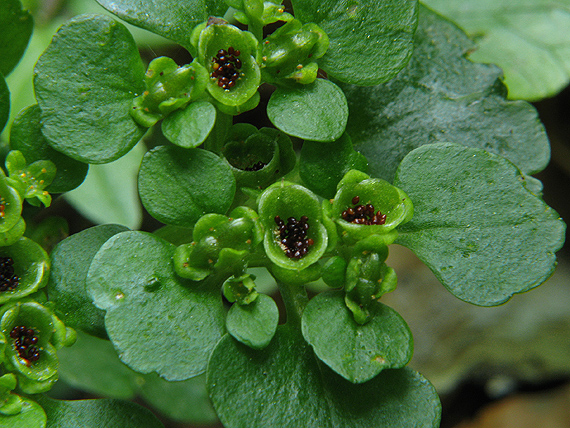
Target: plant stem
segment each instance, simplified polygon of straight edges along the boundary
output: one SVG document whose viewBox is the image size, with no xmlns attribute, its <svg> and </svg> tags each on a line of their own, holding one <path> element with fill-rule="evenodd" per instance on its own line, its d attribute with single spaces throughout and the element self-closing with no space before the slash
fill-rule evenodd
<svg viewBox="0 0 570 428">
<path fill-rule="evenodd" d="M 286 284 L 278 281 L 277 284 L 286 309 L 287 317 L 287 324 L 295 327 L 299 329 L 301 328 L 301 318 L 304 310 L 309 300 L 304 286 L 292 285 Z"/>
</svg>

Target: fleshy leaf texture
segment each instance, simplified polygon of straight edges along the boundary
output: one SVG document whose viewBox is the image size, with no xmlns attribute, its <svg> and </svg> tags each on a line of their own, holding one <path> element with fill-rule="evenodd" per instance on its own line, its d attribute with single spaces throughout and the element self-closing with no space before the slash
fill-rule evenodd
<svg viewBox="0 0 570 428">
<path fill-rule="evenodd" d="M 194 148 L 202 144 L 211 131 L 215 123 L 216 117 L 216 109 L 211 103 L 204 101 L 190 103 L 185 109 L 176 111 L 164 119 L 162 123 L 162 131 L 166 138 L 174 144 L 183 148 Z"/>
<path fill-rule="evenodd" d="M 344 0 L 340 1 L 330 0 L 317 2 L 310 0 L 292 0 L 296 18 L 304 22 L 314 22 L 322 28 L 331 40 L 326 54 L 319 60 L 319 66 L 336 79 L 349 83 L 368 86 L 385 82 L 394 77 L 409 61 L 413 48 L 413 37 L 417 22 L 418 1 L 414 0 L 385 0 L 381 2 L 373 0 Z"/>
<path fill-rule="evenodd" d="M 10 93 L 4 77 L 0 73 L 0 133 L 3 129 L 8 119 L 10 110 Z"/>
<path fill-rule="evenodd" d="M 410 329 L 400 315 L 386 305 L 379 303 L 370 307 L 371 321 L 363 325 L 356 323 L 351 311 L 346 307 L 343 291 L 332 291 L 318 294 L 311 300 L 304 311 L 302 320 L 303 336 L 313 348 L 317 356 L 338 374 L 354 383 L 363 383 L 373 378 L 385 369 L 404 367 L 411 358 L 413 350 L 413 341 Z"/>
<path fill-rule="evenodd" d="M 462 0 L 451 2 L 444 0 L 427 0 L 426 4 L 451 19 L 459 25 L 471 36 L 476 38 L 478 48 L 469 56 L 474 61 L 497 64 L 504 70 L 510 98 L 534 101 L 554 95 L 564 88 L 570 81 L 570 57 L 567 52 L 570 47 L 570 2 L 566 0 L 551 1 L 547 0 L 490 0 L 480 1 Z"/>
<path fill-rule="evenodd" d="M 512 102 L 505 99 L 506 89 L 501 81 L 501 71 L 496 66 L 472 63 L 464 57 L 474 46 L 464 33 L 453 24 L 424 7 L 420 7 L 420 18 L 415 37 L 415 49 L 409 64 L 397 77 L 385 84 L 367 88 L 347 85 L 341 85 L 347 97 L 350 112 L 347 130 L 355 146 L 369 161 L 369 175 L 391 181 L 400 162 L 410 151 L 424 144 L 443 142 L 457 142 L 470 147 L 477 147 L 507 157 L 525 173 L 530 174 L 540 171 L 547 165 L 550 155 L 550 150 L 547 136 L 534 108 L 528 103 L 521 101 Z"/>
<path fill-rule="evenodd" d="M 125 26 L 106 16 L 98 15 L 81 15 L 69 21 L 61 27 L 38 62 L 34 71 L 34 82 L 37 99 L 42 112 L 42 131 L 47 141 L 54 149 L 82 162 L 93 163 L 106 163 L 117 159 L 129 151 L 147 130 L 135 123 L 129 112 L 133 98 L 144 91 L 144 67 L 134 40 Z"/>
<path fill-rule="evenodd" d="M 70 401 L 60 400 L 54 400 L 42 395 L 38 400 L 47 415 L 47 423 L 46 428 L 73 427 L 91 428 L 110 427 L 133 428 L 164 428 L 164 426 L 150 411 L 135 403 L 113 399 L 74 400 Z"/>
<path fill-rule="evenodd" d="M 118 351 L 121 360 L 135 370 L 144 373 L 156 372 L 167 380 L 184 380 L 204 372 L 209 355 L 224 332 L 224 314 L 220 293 L 177 276 L 172 265 L 174 246 L 153 235 L 143 232 L 123 232 L 112 237 L 103 245 L 94 258 L 88 273 L 87 290 L 98 307 L 106 310 L 105 325 L 109 337 Z"/>
<path fill-rule="evenodd" d="M 295 428 L 299 427 L 340 428 L 376 428 L 439 427 L 441 409 L 439 399 L 432 385 L 419 374 L 408 368 L 384 371 L 372 380 L 363 384 L 355 385 L 344 379 L 318 361 L 311 349 L 298 332 L 287 326 L 279 326 L 274 338 L 267 348 L 261 351 L 253 350 L 235 340 L 228 335 L 221 340 L 211 357 L 208 369 L 208 384 L 211 398 L 218 415 L 225 428 L 246 427 L 272 427 Z"/>
<path fill-rule="evenodd" d="M 220 158 L 211 152 L 201 149 L 185 149 L 169 146 L 160 146 L 151 150 L 144 156 L 141 166 L 138 180 L 140 197 L 144 206 L 152 216 L 163 223 L 187 227 L 192 226 L 203 215 L 207 213 L 215 213 L 224 214 L 229 208 L 235 194 L 236 184 L 230 166 Z"/>
<path fill-rule="evenodd" d="M 42 407 L 32 400 L 24 399 L 22 410 L 20 413 L 13 415 L 8 415 L 0 414 L 0 427 L 5 428 L 28 428 L 32 427 L 37 428 L 46 428 L 46 415 Z"/>
<path fill-rule="evenodd" d="M 414 218 L 399 229 L 400 234 L 396 242 L 409 248 L 428 266 L 447 289 L 459 299 L 482 306 L 501 305 L 514 294 L 527 291 L 543 283 L 552 273 L 556 264 L 555 252 L 560 249 L 564 241 L 565 225 L 558 214 L 525 187 L 524 177 L 514 165 L 502 157 L 477 149 L 446 143 L 421 146 L 406 156 L 398 170 L 395 183 L 404 190 L 414 202 Z"/>
<path fill-rule="evenodd" d="M 347 101 L 343 93 L 338 86 L 328 80 L 316 79 L 312 84 L 278 87 L 272 95 L 268 103 L 267 110 L 268 117 L 275 126 L 286 134 L 308 140 L 330 142 L 339 139 L 344 132 L 348 118 L 348 112 Z"/>
<path fill-rule="evenodd" d="M 254 301 L 246 305 L 234 304 L 229 310 L 226 321 L 226 325 L 229 333 L 238 340 L 254 349 L 263 349 L 269 344 L 275 333 L 279 318 L 279 312 L 274 300 L 271 297 L 261 293 Z"/>
<path fill-rule="evenodd" d="M 2 42 L 0 45 L 0 74 L 7 76 L 17 64 L 24 53 L 32 33 L 33 27 L 33 20 L 31 15 L 28 11 L 22 10 L 22 3 L 18 0 L 3 0 L 0 12 L 0 39 Z"/>
<path fill-rule="evenodd" d="M 10 134 L 10 147 L 14 150 L 20 150 L 28 163 L 30 163 L 41 160 L 50 160 L 56 167 L 56 176 L 46 190 L 52 193 L 60 193 L 69 191 L 79 186 L 84 180 L 88 170 L 88 165 L 78 161 L 56 151 L 49 146 L 42 133 L 40 120 L 41 116 L 41 112 L 37 104 L 29 107 L 19 113 L 12 123 Z"/>
<path fill-rule="evenodd" d="M 206 20 L 211 16 L 223 16 L 228 7 L 224 0 L 190 0 L 183 2 L 176 0 L 96 0 L 99 4 L 112 13 L 129 23 L 167 38 L 188 48 L 190 44 L 190 34 L 194 26 Z"/>
<path fill-rule="evenodd" d="M 104 325 L 104 312 L 94 306 L 92 300 L 86 291 L 86 278 L 89 267 L 96 253 L 105 242 L 114 235 L 129 230 L 121 225 L 106 224 L 90 228 L 70 236 L 56 245 L 51 254 L 52 263 L 49 282 L 47 288 L 50 300 L 55 302 L 58 314 L 63 322 L 71 327 L 102 338 L 107 337 Z"/>
</svg>

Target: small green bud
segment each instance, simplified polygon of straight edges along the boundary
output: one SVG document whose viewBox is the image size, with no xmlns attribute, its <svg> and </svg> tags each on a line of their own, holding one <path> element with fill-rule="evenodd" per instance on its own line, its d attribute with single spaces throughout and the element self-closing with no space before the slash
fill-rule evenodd
<svg viewBox="0 0 570 428">
<path fill-rule="evenodd" d="M 21 197 L 27 199 L 30 204 L 38 206 L 41 201 L 47 208 L 51 203 L 51 195 L 45 189 L 54 180 L 56 173 L 56 168 L 52 161 L 46 160 L 42 160 L 36 161 L 28 166 L 22 152 L 17 150 L 13 150 L 8 153 L 5 163 L 10 176 L 6 179 L 7 183 L 18 191 Z"/>
<path fill-rule="evenodd" d="M 232 303 L 235 302 L 241 305 L 247 305 L 256 300 L 259 294 L 255 289 L 254 276 L 250 274 L 245 274 L 238 277 L 233 276 L 225 281 L 223 285 L 223 293 L 227 300 Z"/>
</svg>

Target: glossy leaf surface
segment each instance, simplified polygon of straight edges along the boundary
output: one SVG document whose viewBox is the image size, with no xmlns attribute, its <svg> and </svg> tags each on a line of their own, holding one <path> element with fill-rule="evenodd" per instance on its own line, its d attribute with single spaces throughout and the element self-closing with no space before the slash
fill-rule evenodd
<svg viewBox="0 0 570 428">
<path fill-rule="evenodd" d="M 6 415 L 0 414 L 0 428 L 28 428 L 32 427 L 37 428 L 42 428 L 46 427 L 46 415 L 42 407 L 32 400 L 25 399 L 23 405 L 22 411 L 20 413 L 13 415 Z"/>
<path fill-rule="evenodd" d="M 22 3 L 18 0 L 4 0 L 0 11 L 0 39 L 2 42 L 0 45 L 0 74 L 7 76 L 17 64 L 22 56 L 27 46 L 33 30 L 33 22 L 31 14 L 26 10 L 22 10 Z"/>
<path fill-rule="evenodd" d="M 303 426 L 326 428 L 362 427 L 377 428 L 407 428 L 411 426 L 426 428 L 439 428 L 440 404 L 433 386 L 419 374 L 409 369 L 386 370 L 369 382 L 355 385 L 337 375 L 325 365 L 319 363 L 310 347 L 297 332 L 286 326 L 280 326 L 271 344 L 262 351 L 253 350 L 239 343 L 228 335 L 221 340 L 211 357 L 208 369 L 208 384 L 211 398 L 220 419 L 226 428 L 261 426 L 291 428 Z"/>
<path fill-rule="evenodd" d="M 261 293 L 254 301 L 246 305 L 234 304 L 230 309 L 227 315 L 226 324 L 229 333 L 239 341 L 254 349 L 263 349 L 269 344 L 275 333 L 279 317 L 279 312 L 274 300 L 271 297 Z"/>
<path fill-rule="evenodd" d="M 413 36 L 417 23 L 417 14 L 418 2 L 414 0 L 386 0 L 379 2 L 374 0 L 342 1 L 329 0 L 316 2 L 311 0 L 293 0 L 292 2 L 296 17 L 304 22 L 314 22 L 324 30 L 330 39 L 330 45 L 324 57 L 319 60 L 319 66 L 336 79 L 350 83 L 367 86 L 386 82 L 397 74 L 407 63 L 411 55 L 413 47 Z"/>
<path fill-rule="evenodd" d="M 476 38 L 478 48 L 468 56 L 474 61 L 498 64 L 505 73 L 505 82 L 509 89 L 509 97 L 513 99 L 523 99 L 534 101 L 554 95 L 564 88 L 570 80 L 570 58 L 567 53 L 570 46 L 570 2 L 563 0 L 554 1 L 546 0 L 488 0 L 482 1 L 460 0 L 451 2 L 444 0 L 427 0 L 426 4 L 453 20 L 471 36 Z"/>
<path fill-rule="evenodd" d="M 109 239 L 95 256 L 88 273 L 87 288 L 97 307 L 106 310 L 105 323 L 107 332 L 117 350 L 122 361 L 134 369 L 142 373 L 156 372 L 167 380 L 184 380 L 201 373 L 205 370 L 208 356 L 224 332 L 224 314 L 219 292 L 177 277 L 171 264 L 175 246 L 145 232 L 123 232 Z M 185 348 L 183 353 L 178 351 Z"/>
<path fill-rule="evenodd" d="M 143 158 L 138 179 L 140 196 L 143 204 L 152 216 L 163 223 L 189 227 L 193 225 L 201 216 L 207 213 L 215 213 L 224 214 L 230 206 L 235 192 L 235 181 L 229 165 L 213 153 L 202 149 L 183 149 L 175 147 L 160 146 L 149 151 Z"/>
<path fill-rule="evenodd" d="M 4 77 L 0 73 L 0 133 L 3 129 L 8 119 L 10 110 L 10 93 Z"/>
<path fill-rule="evenodd" d="M 392 309 L 380 303 L 370 308 L 372 320 L 363 325 L 356 323 L 351 312 L 346 306 L 343 292 L 334 291 L 319 294 L 310 301 L 303 314 L 303 336 L 313 348 L 317 356 L 336 372 L 353 383 L 363 383 L 373 378 L 383 370 L 404 367 L 412 356 L 413 348 L 412 335 L 405 321 Z"/>
<path fill-rule="evenodd" d="M 185 148 L 194 148 L 202 144 L 213 128 L 216 118 L 216 109 L 211 103 L 202 101 L 189 104 L 185 109 L 174 112 L 162 121 L 162 132 L 168 140 L 180 147 Z"/>
<path fill-rule="evenodd" d="M 290 87 L 278 87 L 272 95 L 267 106 L 267 114 L 272 123 L 279 129 L 289 135 L 308 140 L 328 142 L 335 141 L 343 134 L 348 118 L 348 111 L 346 98 L 338 86 L 330 81 L 322 79 L 316 79 L 313 83 L 306 85 L 297 85 Z"/>
<path fill-rule="evenodd" d="M 524 187 L 524 178 L 516 167 L 502 157 L 481 150 L 450 144 L 425 145 L 413 151 L 402 161 L 394 183 L 405 190 L 414 202 L 414 218 L 399 229 L 400 234 L 396 242 L 409 248 L 428 266 L 452 294 L 465 301 L 484 306 L 498 305 L 508 300 L 513 294 L 527 291 L 543 283 L 552 273 L 556 264 L 555 252 L 560 249 L 564 241 L 565 225 L 556 212 Z"/>
<path fill-rule="evenodd" d="M 87 294 L 86 285 L 87 272 L 92 261 L 99 248 L 110 238 L 116 234 L 129 229 L 119 225 L 107 224 L 87 229 L 68 237 L 57 245 L 51 253 L 52 266 L 49 283 L 47 288 L 50 300 L 56 303 L 56 308 L 62 320 L 69 326 L 83 331 L 89 334 L 104 338 L 107 336 L 104 325 L 104 319 L 105 313 L 94 305 L 91 297 Z"/>
<path fill-rule="evenodd" d="M 419 23 L 415 38 L 415 50 L 409 64 L 396 78 L 385 84 L 369 88 L 341 85 L 348 99 L 350 115 L 347 130 L 353 141 L 355 148 L 369 160 L 369 175 L 392 181 L 398 165 L 408 152 L 424 144 L 440 142 L 455 142 L 471 147 L 478 147 L 506 157 L 527 174 L 542 170 L 548 162 L 550 153 L 546 134 L 534 108 L 524 101 L 511 102 L 505 100 L 506 90 L 501 81 L 501 72 L 495 65 L 475 64 L 465 58 L 466 53 L 475 45 L 457 27 L 425 8 L 421 6 Z"/>
<path fill-rule="evenodd" d="M 124 26 L 108 17 L 99 15 L 82 15 L 71 20 L 62 26 L 36 65 L 34 82 L 37 99 L 42 112 L 42 130 L 48 142 L 54 149 L 82 162 L 105 163 L 117 159 L 129 151 L 143 135 L 146 129 L 137 125 L 129 114 L 133 97 L 145 90 L 143 78 L 145 71 L 136 45 L 131 35 Z"/>
</svg>

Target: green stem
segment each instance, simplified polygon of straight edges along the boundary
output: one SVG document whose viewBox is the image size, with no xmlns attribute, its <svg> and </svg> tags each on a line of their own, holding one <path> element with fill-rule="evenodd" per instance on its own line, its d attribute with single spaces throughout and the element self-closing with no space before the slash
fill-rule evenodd
<svg viewBox="0 0 570 428">
<path fill-rule="evenodd" d="M 299 329 L 301 328 L 301 318 L 305 308 L 309 300 L 304 286 L 291 285 L 280 282 L 277 282 L 280 293 L 286 308 L 287 318 L 287 324 L 295 327 Z"/>
</svg>

